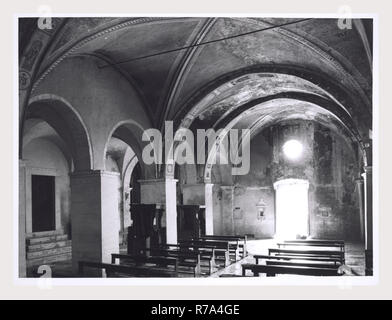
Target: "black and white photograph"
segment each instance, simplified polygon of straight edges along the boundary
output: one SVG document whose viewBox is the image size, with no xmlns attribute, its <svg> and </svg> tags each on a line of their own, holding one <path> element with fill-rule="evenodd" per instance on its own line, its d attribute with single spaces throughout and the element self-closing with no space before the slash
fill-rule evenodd
<svg viewBox="0 0 392 320">
<path fill-rule="evenodd" d="M 374 18 L 370 15 L 323 16 L 313 15 L 162 15 L 140 16 L 50 15 L 18 16 L 17 20 L 18 138 L 15 142 L 18 155 L 17 235 L 16 240 L 18 278 L 66 278 L 107 280 L 111 278 L 137 278 L 141 281 L 198 281 L 246 283 L 241 281 L 311 284 L 320 281 L 354 283 L 360 279 L 372 279 L 377 272 L 375 220 L 373 182 L 374 144 L 378 137 L 374 122 Z"/>
</svg>

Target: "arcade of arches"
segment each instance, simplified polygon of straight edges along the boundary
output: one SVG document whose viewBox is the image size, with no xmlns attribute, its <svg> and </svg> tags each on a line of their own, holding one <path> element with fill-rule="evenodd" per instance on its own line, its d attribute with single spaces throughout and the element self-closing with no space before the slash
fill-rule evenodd
<svg viewBox="0 0 392 320">
<path fill-rule="evenodd" d="M 113 17 L 109 18 L 52 18 L 51 29 L 38 29 L 36 19 L 22 18 L 19 23 L 19 100 L 19 273 L 21 277 L 34 276 L 37 266 L 44 264 L 58 266 L 59 277 L 67 271 L 67 276 L 76 274 L 79 260 L 88 260 L 110 263 L 112 255 L 134 247 L 177 242 L 193 233 L 195 226 L 184 208 L 189 204 L 201 208 L 197 221 L 198 235 L 247 236 L 251 243 L 306 235 L 312 239 L 342 240 L 356 248 L 363 259 L 363 274 L 373 274 L 372 196 L 372 20 L 354 19 L 351 28 L 340 29 L 336 19 L 304 19 L 242 18 L 171 17 L 137 18 Z M 250 170 L 244 175 L 232 175 L 232 164 L 208 162 L 193 164 L 145 164 L 142 154 L 147 144 L 142 138 L 144 130 L 154 128 L 164 132 L 165 121 L 173 121 L 174 130 L 187 129 L 196 134 L 198 129 L 250 129 Z M 154 205 L 160 217 L 154 216 L 150 226 L 147 214 L 139 216 L 132 209 L 134 204 Z M 139 231 L 151 228 L 150 234 L 142 239 L 129 234 L 130 227 Z M 212 41 L 243 33 L 249 34 L 219 41 Z"/>
</svg>

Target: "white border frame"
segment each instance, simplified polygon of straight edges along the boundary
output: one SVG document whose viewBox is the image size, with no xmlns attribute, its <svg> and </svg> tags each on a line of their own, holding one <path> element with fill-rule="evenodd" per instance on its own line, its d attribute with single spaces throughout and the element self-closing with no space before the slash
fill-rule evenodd
<svg viewBox="0 0 392 320">
<path fill-rule="evenodd" d="M 348 289 L 354 286 L 362 286 L 377 285 L 379 281 L 379 177 L 379 51 L 379 30 L 377 14 L 360 14 L 356 13 L 340 14 L 335 13 L 327 14 L 258 14 L 252 13 L 230 14 L 219 14 L 215 13 L 209 14 L 191 14 L 187 13 L 181 14 L 152 13 L 116 14 L 66 14 L 50 13 L 50 17 L 125 17 L 232 17 L 297 18 L 350 18 L 355 19 L 364 18 L 373 19 L 373 70 L 372 83 L 373 87 L 372 112 L 373 170 L 372 176 L 373 180 L 373 276 L 348 277 L 276 277 L 210 278 L 125 278 L 118 279 L 110 278 L 19 278 L 19 230 L 18 226 L 19 220 L 19 111 L 18 76 L 19 72 L 18 57 L 18 18 L 39 17 L 38 13 L 30 14 L 14 14 L 14 63 L 13 126 L 14 130 L 13 149 L 13 170 L 14 188 L 13 193 L 14 235 L 13 240 L 14 262 L 14 285 L 43 287 L 58 286 L 168 286 L 211 286 L 258 286 L 262 285 L 269 286 L 337 286 L 342 289 Z"/>
</svg>

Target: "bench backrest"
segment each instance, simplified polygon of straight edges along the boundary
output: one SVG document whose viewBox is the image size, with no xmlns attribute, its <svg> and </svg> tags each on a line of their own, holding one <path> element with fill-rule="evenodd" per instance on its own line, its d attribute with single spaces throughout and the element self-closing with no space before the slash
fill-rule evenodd
<svg viewBox="0 0 392 320">
<path fill-rule="evenodd" d="M 178 273 L 175 271 L 163 270 L 159 270 L 151 268 L 146 267 L 123 265 L 111 264 L 98 262 L 84 261 L 79 261 L 79 274 L 83 276 L 85 267 L 91 268 L 102 269 L 106 271 L 107 275 L 111 275 L 115 273 L 120 274 L 124 274 L 132 276 L 140 276 L 149 277 L 153 276 L 158 277 L 177 277 Z"/>
<path fill-rule="evenodd" d="M 283 261 L 300 260 L 322 262 L 332 262 L 336 265 L 337 263 L 342 264 L 341 257 L 331 257 L 309 256 L 287 255 L 283 255 L 278 254 L 280 255 L 253 255 L 253 256 L 256 260 L 256 265 L 258 262 L 258 260 L 278 260 Z"/>
<path fill-rule="evenodd" d="M 343 251 L 311 250 L 300 250 L 282 249 L 270 248 L 268 252 L 269 252 L 269 255 L 273 255 L 273 254 L 277 255 L 281 254 L 285 255 L 296 256 L 301 257 L 299 256 L 316 257 L 334 257 L 340 259 L 341 263 L 344 264 L 345 258 L 345 254 Z"/>
<path fill-rule="evenodd" d="M 292 274 L 296 275 L 319 276 L 338 276 L 340 275 L 336 269 L 324 268 L 305 267 L 297 266 L 276 266 L 268 265 L 246 264 L 242 264 L 242 272 L 244 277 L 246 274 L 246 270 L 253 272 L 254 276 L 258 276 L 261 272 L 269 276 L 273 276 L 277 274 Z"/>
<path fill-rule="evenodd" d="M 340 267 L 337 265 L 329 263 L 325 263 L 305 262 L 297 262 L 287 261 L 271 260 L 267 260 L 265 261 L 266 265 L 271 265 L 286 266 L 290 266 L 299 267 L 297 266 L 305 267 L 324 268 L 332 269 L 336 270 Z"/>
<path fill-rule="evenodd" d="M 287 243 L 310 243 L 329 244 L 338 244 L 343 245 L 345 244 L 344 240 L 332 240 L 314 239 L 307 239 L 303 240 L 299 239 L 294 239 L 296 240 L 285 240 L 282 242 Z"/>
<path fill-rule="evenodd" d="M 186 245 L 184 246 L 191 245 L 196 246 L 200 248 L 211 248 L 224 249 L 229 250 L 229 242 L 225 241 L 220 241 L 200 240 L 180 240 L 180 245 Z"/>
<path fill-rule="evenodd" d="M 278 248 L 294 246 L 294 247 L 299 246 L 310 247 L 314 247 L 333 248 L 337 248 L 341 251 L 344 251 L 345 247 L 344 243 L 330 242 L 332 243 L 316 242 L 308 242 L 302 241 L 294 242 L 296 241 L 292 241 L 288 242 L 278 243 L 277 242 Z"/>
<path fill-rule="evenodd" d="M 114 264 L 118 258 L 121 262 L 121 260 L 132 261 L 136 263 L 150 263 L 158 265 L 173 265 L 175 270 L 179 269 L 178 268 L 178 263 L 177 259 L 172 257 L 152 256 L 143 256 L 137 255 L 117 254 L 113 254 L 111 255 L 112 259 L 112 264 Z"/>
<path fill-rule="evenodd" d="M 166 257 L 180 259 L 194 259 L 196 263 L 200 264 L 201 255 L 199 252 L 193 251 L 184 251 L 176 249 L 155 248 L 146 248 L 142 250 L 146 251 L 144 252 L 148 252 L 152 255 L 149 257 L 155 257 L 156 255 Z"/>
</svg>

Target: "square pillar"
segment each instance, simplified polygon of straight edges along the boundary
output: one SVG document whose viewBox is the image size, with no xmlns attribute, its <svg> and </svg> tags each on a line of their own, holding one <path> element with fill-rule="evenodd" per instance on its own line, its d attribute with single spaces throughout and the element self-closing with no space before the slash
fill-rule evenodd
<svg viewBox="0 0 392 320">
<path fill-rule="evenodd" d="M 166 205 L 165 209 L 166 213 L 166 238 L 167 243 L 172 244 L 176 244 L 177 242 L 177 195 L 176 184 L 178 180 L 169 178 L 166 178 L 165 183 L 166 201 Z"/>
<path fill-rule="evenodd" d="M 364 179 L 364 200 L 365 222 L 365 268 L 366 266 L 365 273 L 367 275 L 373 275 L 373 218 L 372 211 L 373 207 L 372 196 L 372 168 L 373 167 L 369 166 L 364 167 L 365 172 L 361 175 Z"/>
<path fill-rule="evenodd" d="M 119 175 L 118 173 L 95 170 L 97 171 L 80 172 L 71 175 L 71 210 L 72 232 L 72 258 L 73 270 L 76 275 L 78 268 L 78 263 L 80 260 L 111 263 L 111 253 L 119 253 L 119 240 L 120 220 L 118 207 L 118 183 Z M 90 275 L 99 276 L 103 275 L 99 272 L 97 273 L 92 270 Z"/>
<path fill-rule="evenodd" d="M 364 183 L 363 179 L 356 179 L 356 184 L 358 197 L 359 205 L 359 211 L 360 231 L 360 239 L 362 243 L 365 239 L 365 225 L 364 206 Z"/>
<path fill-rule="evenodd" d="M 139 180 L 141 188 L 141 203 L 146 204 L 155 204 L 160 208 L 164 206 L 164 216 L 166 231 L 166 243 L 177 243 L 177 192 L 176 185 L 178 180 L 170 178 L 164 179 Z"/>
<path fill-rule="evenodd" d="M 19 160 L 19 206 L 18 229 L 18 276 L 21 278 L 26 277 L 26 200 L 27 202 L 26 195 L 26 165 L 23 160 Z"/>
<path fill-rule="evenodd" d="M 211 183 L 206 183 L 205 186 L 205 225 L 206 235 L 214 235 L 214 231 L 213 216 L 214 218 L 213 211 L 214 202 L 213 197 L 213 189 L 214 185 Z"/>
</svg>

